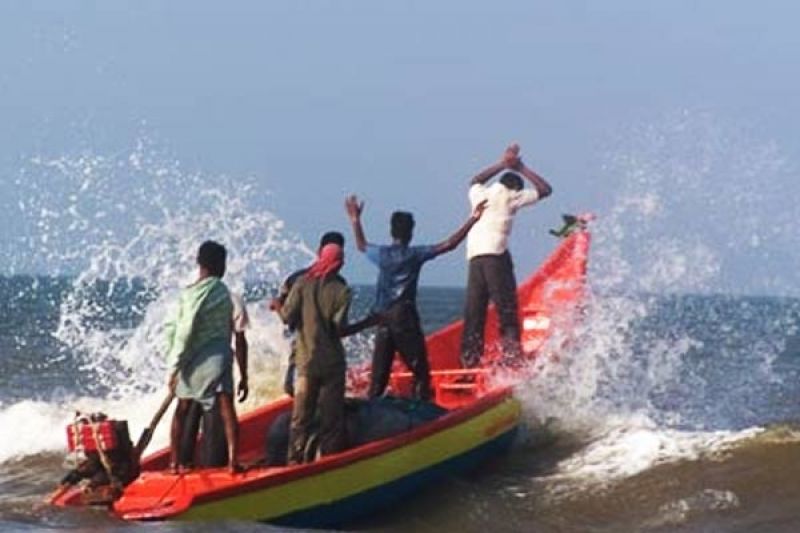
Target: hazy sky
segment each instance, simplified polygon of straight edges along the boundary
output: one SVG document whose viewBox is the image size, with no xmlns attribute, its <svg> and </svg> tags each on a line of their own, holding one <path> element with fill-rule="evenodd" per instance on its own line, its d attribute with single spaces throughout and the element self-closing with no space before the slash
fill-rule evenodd
<svg viewBox="0 0 800 533">
<path fill-rule="evenodd" d="M 154 140 L 190 170 L 252 179 L 263 188 L 263 201 L 310 243 L 328 228 L 348 229 L 341 205 L 344 194 L 358 191 L 367 201 L 366 229 L 371 241 L 386 239 L 388 214 L 397 207 L 417 213 L 419 242 L 443 238 L 467 216 L 466 185 L 470 175 L 495 159 L 510 139 L 522 143 L 524 159 L 553 183 L 555 196 L 518 217 L 513 247 L 522 274 L 554 243 L 545 233 L 561 212 L 588 209 L 602 212 L 614 205 L 618 184 L 601 171 L 602 160 L 630 128 L 687 110 L 707 113 L 713 122 L 749 127 L 755 140 L 776 143 L 789 162 L 800 162 L 800 31 L 800 3 L 788 1 L 467 1 L 463 0 L 379 1 L 123 1 L 11 0 L 0 3 L 0 197 L 9 197 L 22 160 L 35 154 L 114 153 L 130 149 L 142 134 Z M 462 249 L 426 269 L 422 282 L 455 285 L 464 282 Z M 0 250 L 12 251 L 19 227 L 11 205 L 0 212 Z M 351 260 L 351 278 L 371 281 L 375 274 L 362 258 Z M 797 181 L 784 195 L 799 197 Z"/>
</svg>

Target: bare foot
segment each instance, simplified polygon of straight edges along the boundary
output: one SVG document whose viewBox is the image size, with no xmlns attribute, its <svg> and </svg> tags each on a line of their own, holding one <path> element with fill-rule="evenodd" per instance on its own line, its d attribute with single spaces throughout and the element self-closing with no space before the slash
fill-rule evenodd
<svg viewBox="0 0 800 533">
<path fill-rule="evenodd" d="M 189 473 L 194 469 L 193 465 L 186 465 L 170 463 L 168 471 L 171 475 L 181 475 Z"/>
</svg>

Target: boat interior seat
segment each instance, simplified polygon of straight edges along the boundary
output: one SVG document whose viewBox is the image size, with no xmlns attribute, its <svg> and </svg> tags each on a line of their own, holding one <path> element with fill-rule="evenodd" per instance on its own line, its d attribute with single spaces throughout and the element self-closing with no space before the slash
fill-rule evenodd
<svg viewBox="0 0 800 533">
<path fill-rule="evenodd" d="M 431 386 L 433 390 L 432 402 L 446 409 L 458 408 L 473 402 L 487 390 L 489 371 L 483 368 L 470 369 L 431 370 Z M 399 396 L 410 396 L 413 383 L 413 374 L 409 372 L 392 372 L 389 385 L 391 394 Z"/>
</svg>

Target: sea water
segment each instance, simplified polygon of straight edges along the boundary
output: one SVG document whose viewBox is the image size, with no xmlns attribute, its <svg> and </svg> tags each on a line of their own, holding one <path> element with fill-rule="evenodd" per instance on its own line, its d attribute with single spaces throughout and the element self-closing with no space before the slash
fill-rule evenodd
<svg viewBox="0 0 800 533">
<path fill-rule="evenodd" d="M 439 531 L 691 531 L 744 530 L 795 531 L 800 527 L 800 367 L 798 239 L 780 186 L 795 175 L 774 143 L 753 141 L 737 130 L 727 130 L 706 116 L 679 113 L 612 139 L 597 174 L 609 180 L 611 203 L 594 225 L 588 294 L 582 320 L 566 348 L 559 342 L 546 346 L 531 379 L 516 388 L 524 404 L 525 428 L 511 453 L 474 472 L 423 492 L 392 510 L 357 525 L 360 529 Z M 266 309 L 266 300 L 283 276 L 312 259 L 311 250 L 274 214 L 250 204 L 249 180 L 189 172 L 144 140 L 125 153 L 112 155 L 87 153 L 31 158 L 20 171 L 17 187 L 24 230 L 0 287 L 0 529 L 126 527 L 100 512 L 57 510 L 41 504 L 62 473 L 65 425 L 77 410 L 100 410 L 128 420 L 135 433 L 146 425 L 164 395 L 163 321 L 181 286 L 192 279 L 194 252 L 199 241 L 214 237 L 229 246 L 231 260 L 225 281 L 247 299 L 251 320 L 251 397 L 239 409 L 248 410 L 278 396 L 288 345 L 281 326 Z M 418 303 L 427 332 L 459 317 L 463 303 L 462 280 L 453 279 L 451 288 L 421 287 Z M 347 342 L 352 363 L 369 358 L 369 334 Z M 358 286 L 353 314 L 359 317 L 371 302 L 372 287 Z M 224 527 L 247 531 L 265 526 L 235 522 Z M 154 438 L 153 448 L 166 442 L 165 423 Z M 30 275 L 31 258 L 43 275 Z"/>
</svg>

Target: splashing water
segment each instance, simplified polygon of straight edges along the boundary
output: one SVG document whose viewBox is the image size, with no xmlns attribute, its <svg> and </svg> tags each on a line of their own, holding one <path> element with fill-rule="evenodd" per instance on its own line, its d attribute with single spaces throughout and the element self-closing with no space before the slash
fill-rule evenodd
<svg viewBox="0 0 800 533">
<path fill-rule="evenodd" d="M 264 296 L 264 291 L 275 287 L 287 272 L 307 262 L 312 253 L 298 238 L 285 230 L 283 222 L 254 201 L 256 188 L 247 181 L 187 172 L 143 139 L 131 152 L 109 157 L 88 153 L 78 156 L 36 157 L 23 169 L 17 182 L 20 208 L 28 226 L 27 251 L 19 266 L 66 274 L 75 271 L 62 295 L 52 297 L 61 302 L 55 331 L 40 331 L 41 335 L 54 335 L 58 348 L 46 364 L 76 365 L 83 386 L 81 395 L 60 393 L 58 398 L 27 401 L 0 408 L 3 427 L 10 427 L 25 418 L 36 436 L 25 442 L 7 435 L 0 438 L 0 460 L 16 455 L 63 447 L 62 429 L 75 407 L 85 410 L 102 410 L 130 421 L 133 427 L 142 427 L 160 401 L 166 379 L 163 355 L 163 322 L 181 287 L 192 281 L 196 271 L 195 258 L 197 246 L 206 239 L 218 240 L 228 248 L 228 264 L 225 280 L 231 289 L 251 299 Z M 288 348 L 281 326 L 261 304 L 249 305 L 252 327 L 247 336 L 250 343 L 251 397 L 244 409 L 276 394 Z"/>
<path fill-rule="evenodd" d="M 552 481 L 568 490 L 628 477 L 661 462 L 700 455 L 729 446 L 780 416 L 767 390 L 779 379 L 771 368 L 781 352 L 786 330 L 795 327 L 797 305 L 789 303 L 777 313 L 766 313 L 756 300 L 730 297 L 717 308 L 693 301 L 691 294 L 709 292 L 795 294 L 798 283 L 785 268 L 751 261 L 754 255 L 787 253 L 793 262 L 800 248 L 789 220 L 771 211 L 789 201 L 780 196 L 781 183 L 794 177 L 774 145 L 749 142 L 743 134 L 714 126 L 711 117 L 683 114 L 625 135 L 626 143 L 611 151 L 603 172 L 617 182 L 615 203 L 597 222 L 590 268 L 593 292 L 570 350 L 558 352 L 558 364 L 543 364 L 533 382 L 519 390 L 533 423 L 548 419 L 559 435 L 582 440 L 583 448 L 558 464 Z M 11 427 L 27 421 L 24 439 L 0 435 L 0 459 L 64 447 L 62 429 L 73 409 L 102 410 L 128 419 L 133 427 L 143 427 L 159 402 L 164 379 L 161 352 L 161 323 L 179 287 L 191 278 L 196 245 L 210 237 L 228 245 L 231 260 L 226 278 L 234 290 L 243 291 L 246 283 L 275 284 L 285 272 L 309 260 L 309 251 L 272 215 L 252 202 L 254 188 L 245 181 L 188 172 L 144 140 L 133 151 L 115 156 L 37 157 L 24 169 L 18 183 L 20 205 L 25 215 L 28 257 L 16 259 L 16 269 L 68 273 L 78 271 L 65 290 L 55 331 L 59 348 L 50 361 L 73 361 L 87 377 L 85 395 L 67 395 L 0 406 L 0 426 Z M 253 402 L 273 395 L 286 347 L 280 327 L 261 306 L 251 307 L 252 381 L 274 383 L 253 394 Z M 739 265 L 764 273 L 742 284 Z M 752 178 L 758 174 L 769 187 L 756 187 Z M 737 365 L 748 371 L 727 372 Z M 760 340 L 752 344 L 754 328 Z"/>
<path fill-rule="evenodd" d="M 789 416 L 794 406 L 776 401 L 781 379 L 772 367 L 784 350 L 787 337 L 797 330 L 798 302 L 787 298 L 781 305 L 735 295 L 752 294 L 797 295 L 800 285 L 796 269 L 786 265 L 800 263 L 798 238 L 790 214 L 791 200 L 781 193 L 796 177 L 774 143 L 752 142 L 742 130 L 720 126 L 709 114 L 684 112 L 626 133 L 621 144 L 610 151 L 603 171 L 616 191 L 616 201 L 595 225 L 590 281 L 593 292 L 587 302 L 584 319 L 567 353 L 560 353 L 557 364 L 543 363 L 535 380 L 519 389 L 533 423 L 583 441 L 582 450 L 560 463 L 553 480 L 605 482 L 634 475 L 661 462 L 695 457 L 753 435 L 764 425 Z M 714 300 L 697 296 L 712 293 L 732 295 Z"/>
</svg>

